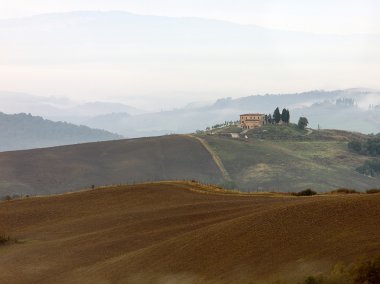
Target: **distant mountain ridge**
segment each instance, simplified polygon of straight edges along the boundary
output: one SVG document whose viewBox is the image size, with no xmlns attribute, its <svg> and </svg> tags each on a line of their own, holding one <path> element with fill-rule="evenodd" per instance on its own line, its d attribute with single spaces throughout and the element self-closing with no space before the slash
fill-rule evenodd
<svg viewBox="0 0 380 284">
<path fill-rule="evenodd" d="M 23 113 L 8 115 L 0 112 L 0 151 L 9 151 L 56 146 L 63 145 L 90 142 L 114 140 L 123 138 L 121 135 L 111 133 L 105 130 L 93 129 L 83 125 L 79 126 L 64 122 L 55 122 L 38 117 Z"/>
<path fill-rule="evenodd" d="M 94 117 L 116 113 L 126 113 L 129 115 L 135 115 L 144 113 L 144 111 L 123 103 L 103 101 L 92 101 L 86 102 L 78 101 L 74 101 L 66 97 L 51 97 L 39 96 L 31 94 L 15 92 L 0 92 L 0 97 L 2 101 L 0 107 L 0 112 L 11 114 L 20 113 L 30 113 L 33 115 L 40 116 L 55 121 L 65 121 L 77 124 L 84 124 L 85 121 Z"/>
<path fill-rule="evenodd" d="M 150 135 L 161 135 L 169 133 L 176 133 L 180 134 L 193 132 L 198 129 L 202 130 L 209 126 L 227 121 L 237 121 L 241 113 L 250 112 L 272 113 L 277 106 L 281 108 L 289 108 L 291 112 L 291 121 L 296 123 L 300 116 L 306 116 L 309 120 L 310 126 L 314 128 L 337 129 L 367 133 L 380 133 L 380 108 L 376 107 L 380 102 L 380 92 L 366 89 L 350 89 L 346 90 L 327 91 L 319 90 L 301 93 L 277 95 L 259 95 L 237 98 L 227 98 L 219 99 L 215 103 L 205 106 L 184 108 L 167 111 L 130 116 L 126 114 L 109 114 L 83 122 L 91 127 L 102 128 L 131 137 L 136 137 Z M 346 99 L 352 101 L 352 105 L 343 104 L 339 102 Z M 371 109 L 369 101 L 375 105 Z"/>
<path fill-rule="evenodd" d="M 222 98 L 212 103 L 192 103 L 185 107 L 167 111 L 153 112 L 146 112 L 121 103 L 99 102 L 76 103 L 64 98 L 48 98 L 24 95 L 9 94 L 0 92 L 0 96 L 5 98 L 0 111 L 11 110 L 19 112 L 28 112 L 55 121 L 65 121 L 85 125 L 92 128 L 102 129 L 131 138 L 163 135 L 168 134 L 182 134 L 191 133 L 225 121 L 235 121 L 239 119 L 239 114 L 246 112 L 253 112 L 272 113 L 276 107 L 287 108 L 291 110 L 291 121 L 296 123 L 300 116 L 306 116 L 309 120 L 310 126 L 314 128 L 337 129 L 367 133 L 380 133 L 380 92 L 375 90 L 356 88 L 358 89 L 337 90 L 331 91 L 317 90 L 300 93 L 255 95 L 237 98 Z M 351 102 L 351 104 L 343 104 L 341 100 Z"/>
<path fill-rule="evenodd" d="M 182 18 L 142 15 L 113 11 L 106 12 L 84 11 L 78 12 L 39 15 L 34 17 L 6 20 L 0 20 L 0 51 L 7 55 L 0 58 L 0 66 L 27 66 L 31 68 L 46 65 L 46 75 L 54 80 L 38 83 L 39 88 L 35 89 L 25 76 L 24 92 L 37 92 L 41 89 L 46 96 L 52 90 L 59 90 L 60 94 L 76 94 L 89 97 L 93 95 L 120 97 L 125 94 L 133 97 L 144 96 L 147 102 L 153 97 L 177 96 L 182 98 L 188 94 L 198 100 L 207 95 L 216 100 L 218 92 L 221 96 L 243 96 L 252 90 L 275 90 L 279 92 L 286 90 L 318 88 L 322 86 L 379 86 L 374 78 L 379 61 L 378 52 L 380 45 L 380 35 L 326 35 L 284 31 L 215 20 L 196 18 Z M 70 74 L 65 80 L 61 80 L 62 74 L 56 71 L 63 64 Z M 361 76 L 357 81 L 353 73 L 362 74 L 365 70 L 370 76 Z M 83 83 L 76 80 L 77 77 L 86 74 Z M 8 90 L 19 87 L 4 84 Z M 337 58 L 329 69 L 332 58 Z M 355 67 L 355 71 L 344 66 Z"/>
</svg>

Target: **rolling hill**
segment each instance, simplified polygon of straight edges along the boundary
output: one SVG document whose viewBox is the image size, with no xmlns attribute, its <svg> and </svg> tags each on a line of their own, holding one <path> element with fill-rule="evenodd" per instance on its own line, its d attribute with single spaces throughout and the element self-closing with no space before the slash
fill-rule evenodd
<svg viewBox="0 0 380 284">
<path fill-rule="evenodd" d="M 365 139 L 369 137 L 362 134 L 336 130 L 315 130 L 308 136 L 306 131 L 302 132 L 291 126 L 273 126 L 269 125 L 259 129 L 249 131 L 247 140 L 242 139 L 236 140 L 220 135 L 199 135 L 204 140 L 221 160 L 231 179 L 229 187 L 234 187 L 247 191 L 279 191 L 286 192 L 297 191 L 309 188 L 321 192 L 327 191 L 338 188 L 353 188 L 360 190 L 379 187 L 380 177 L 369 177 L 358 173 L 355 169 L 361 165 L 370 158 L 348 151 L 347 142 L 353 139 Z M 225 133 L 230 131 L 226 128 Z"/>
<path fill-rule="evenodd" d="M 311 274 L 326 273 L 338 262 L 342 261 L 347 264 L 354 262 L 359 258 L 371 258 L 380 254 L 379 236 L 380 232 L 380 194 L 329 195 L 309 197 L 290 197 L 271 195 L 259 195 L 224 194 L 215 189 L 195 183 L 173 182 L 157 183 L 104 188 L 82 192 L 48 197 L 37 197 L 0 203 L 0 227 L 18 242 L 0 246 L 0 283 L 174 283 L 273 283 L 278 280 L 287 280 L 283 283 L 296 283 Z"/>
<path fill-rule="evenodd" d="M 0 112 L 0 151 L 8 151 L 47 147 L 79 143 L 90 142 L 113 140 L 122 138 L 122 136 L 98 129 L 92 129 L 86 126 L 78 126 L 73 124 L 62 122 L 55 122 L 38 117 L 23 113 L 10 115 L 11 114 L 5 114 Z"/>
<path fill-rule="evenodd" d="M 198 140 L 187 136 L 163 136 L 163 137 L 122 140 L 82 144 L 41 149 L 0 153 L 0 198 L 9 195 L 35 195 L 67 192 L 95 186 L 166 180 L 199 180 L 205 182 L 219 183 L 223 180 L 221 172 L 210 154 Z"/>
<path fill-rule="evenodd" d="M 355 139 L 367 139 L 368 135 L 335 130 L 313 130 L 308 136 L 308 131 L 300 131 L 292 126 L 266 126 L 247 133 L 249 139 L 233 139 L 225 136 L 224 132 L 240 131 L 235 127 L 215 130 L 216 135 L 174 135 L 73 145 L 50 148 L 0 153 L 0 198 L 10 195 L 33 195 L 61 193 L 78 190 L 95 186 L 169 180 L 198 180 L 203 182 L 216 184 L 228 188 L 251 192 L 271 191 L 282 192 L 293 192 L 310 188 L 321 193 L 339 188 L 351 188 L 362 191 L 379 187 L 380 179 L 378 175 L 371 177 L 359 173 L 355 170 L 370 158 L 350 151 L 347 146 L 348 141 Z"/>
</svg>

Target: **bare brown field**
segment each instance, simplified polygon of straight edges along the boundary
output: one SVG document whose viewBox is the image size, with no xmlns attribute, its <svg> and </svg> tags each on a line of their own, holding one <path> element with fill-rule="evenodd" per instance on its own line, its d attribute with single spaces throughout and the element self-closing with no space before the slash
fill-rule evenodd
<svg viewBox="0 0 380 284">
<path fill-rule="evenodd" d="M 17 194 L 30 195 L 52 194 L 78 190 L 85 188 L 89 188 L 93 185 L 98 186 L 114 184 L 130 184 L 150 181 L 173 180 L 199 180 L 203 182 L 217 183 L 223 180 L 222 174 L 211 155 L 197 139 L 182 135 L 167 136 L 91 143 L 40 149 L 0 153 L 0 198 L 9 195 Z"/>
<path fill-rule="evenodd" d="M 331 195 L 308 197 L 290 197 L 275 195 L 254 195 L 224 194 L 194 183 L 163 182 L 157 183 L 104 188 L 81 192 L 45 197 L 40 197 L 0 202 L 0 225 L 8 230 L 8 234 L 19 242 L 0 246 L 0 283 L 270 283 L 278 279 L 288 279 L 291 283 L 300 277 L 315 273 L 328 271 L 338 261 L 350 262 L 362 257 L 370 257 L 380 254 L 380 194 Z"/>
</svg>

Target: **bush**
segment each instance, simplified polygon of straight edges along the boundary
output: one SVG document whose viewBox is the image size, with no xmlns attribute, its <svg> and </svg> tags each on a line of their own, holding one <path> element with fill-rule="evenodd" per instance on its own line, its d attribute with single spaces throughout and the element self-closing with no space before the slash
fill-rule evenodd
<svg viewBox="0 0 380 284">
<path fill-rule="evenodd" d="M 355 141 L 350 141 L 348 144 L 348 146 L 349 150 L 359 153 L 362 151 L 362 145 L 360 141 L 354 140 Z"/>
<path fill-rule="evenodd" d="M 370 189 L 365 192 L 368 194 L 375 194 L 380 193 L 380 189 Z"/>
<path fill-rule="evenodd" d="M 0 238 L 0 245 L 2 245 L 8 243 L 10 241 L 10 237 L 6 235 L 2 235 L 1 233 Z"/>
<path fill-rule="evenodd" d="M 351 189 L 340 188 L 342 189 L 338 189 L 331 192 L 331 193 L 344 194 L 351 194 L 360 193 L 355 190 Z"/>
<path fill-rule="evenodd" d="M 362 284 L 379 284 L 380 282 L 380 256 L 377 257 L 372 260 L 368 261 L 367 261 L 355 267 L 354 267 L 352 272 L 355 283 Z"/>
<path fill-rule="evenodd" d="M 348 147 L 351 151 L 362 154 L 366 155 L 375 156 L 380 156 L 380 138 L 376 137 L 377 138 L 370 138 L 365 142 L 361 142 L 357 140 L 353 140 L 348 143 Z"/>
<path fill-rule="evenodd" d="M 379 138 L 376 138 L 372 139 L 368 139 L 366 144 L 366 148 L 369 155 L 373 156 L 377 156 L 380 155 L 380 140 Z"/>
<path fill-rule="evenodd" d="M 303 283 L 304 284 L 321 284 L 323 283 L 323 279 L 319 279 L 313 276 L 308 276 L 310 277 L 307 277 Z"/>
<path fill-rule="evenodd" d="M 9 201 L 11 200 L 18 199 L 22 198 L 22 195 L 16 194 L 12 194 L 14 195 L 7 195 L 0 198 L 0 200 Z M 29 197 L 28 195 L 27 197 Z"/>
<path fill-rule="evenodd" d="M 378 256 L 373 259 L 363 262 L 346 265 L 342 263 L 337 263 L 328 275 L 321 275 L 317 277 L 313 276 L 308 276 L 301 284 L 338 284 L 342 283 L 347 284 L 380 284 L 380 256 Z"/>
<path fill-rule="evenodd" d="M 4 200 L 8 201 L 12 200 L 12 197 L 10 195 L 6 195 L 4 198 Z"/>
<path fill-rule="evenodd" d="M 297 196 L 312 196 L 317 194 L 318 193 L 310 189 L 306 189 L 306 190 L 301 191 L 295 194 Z"/>
<path fill-rule="evenodd" d="M 372 177 L 378 174 L 380 174 L 380 160 L 375 159 L 373 160 L 364 161 L 366 162 L 361 166 L 356 169 L 359 173 L 369 176 L 373 176 Z"/>
</svg>

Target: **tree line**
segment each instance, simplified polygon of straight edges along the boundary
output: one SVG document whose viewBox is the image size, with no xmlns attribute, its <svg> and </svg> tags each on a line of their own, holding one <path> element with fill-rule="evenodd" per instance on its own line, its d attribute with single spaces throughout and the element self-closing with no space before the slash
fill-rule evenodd
<svg viewBox="0 0 380 284">
<path fill-rule="evenodd" d="M 374 137 L 370 138 L 365 141 L 353 140 L 348 143 L 348 148 L 352 151 L 363 155 L 376 156 L 380 156 L 380 134 L 378 134 Z"/>
<path fill-rule="evenodd" d="M 265 115 L 265 123 L 268 124 L 278 124 L 281 122 L 285 124 L 289 124 L 290 120 L 290 113 L 289 109 L 284 108 L 281 113 L 279 107 L 277 107 L 274 112 L 273 114 Z M 309 122 L 307 118 L 305 117 L 300 117 L 298 123 L 298 128 L 302 129 L 303 130 L 308 126 Z"/>
<path fill-rule="evenodd" d="M 369 176 L 375 176 L 380 174 L 380 133 L 375 136 L 370 138 L 365 141 L 353 140 L 348 143 L 348 149 L 361 155 L 365 155 L 375 157 L 371 159 L 364 162 L 362 166 L 358 167 L 356 170 L 360 173 Z"/>
<path fill-rule="evenodd" d="M 290 112 L 289 110 L 284 108 L 281 113 L 279 107 L 277 107 L 274 112 L 272 116 L 272 114 L 265 115 L 264 119 L 266 124 L 279 124 L 280 122 L 288 124 L 290 120 Z"/>
</svg>

